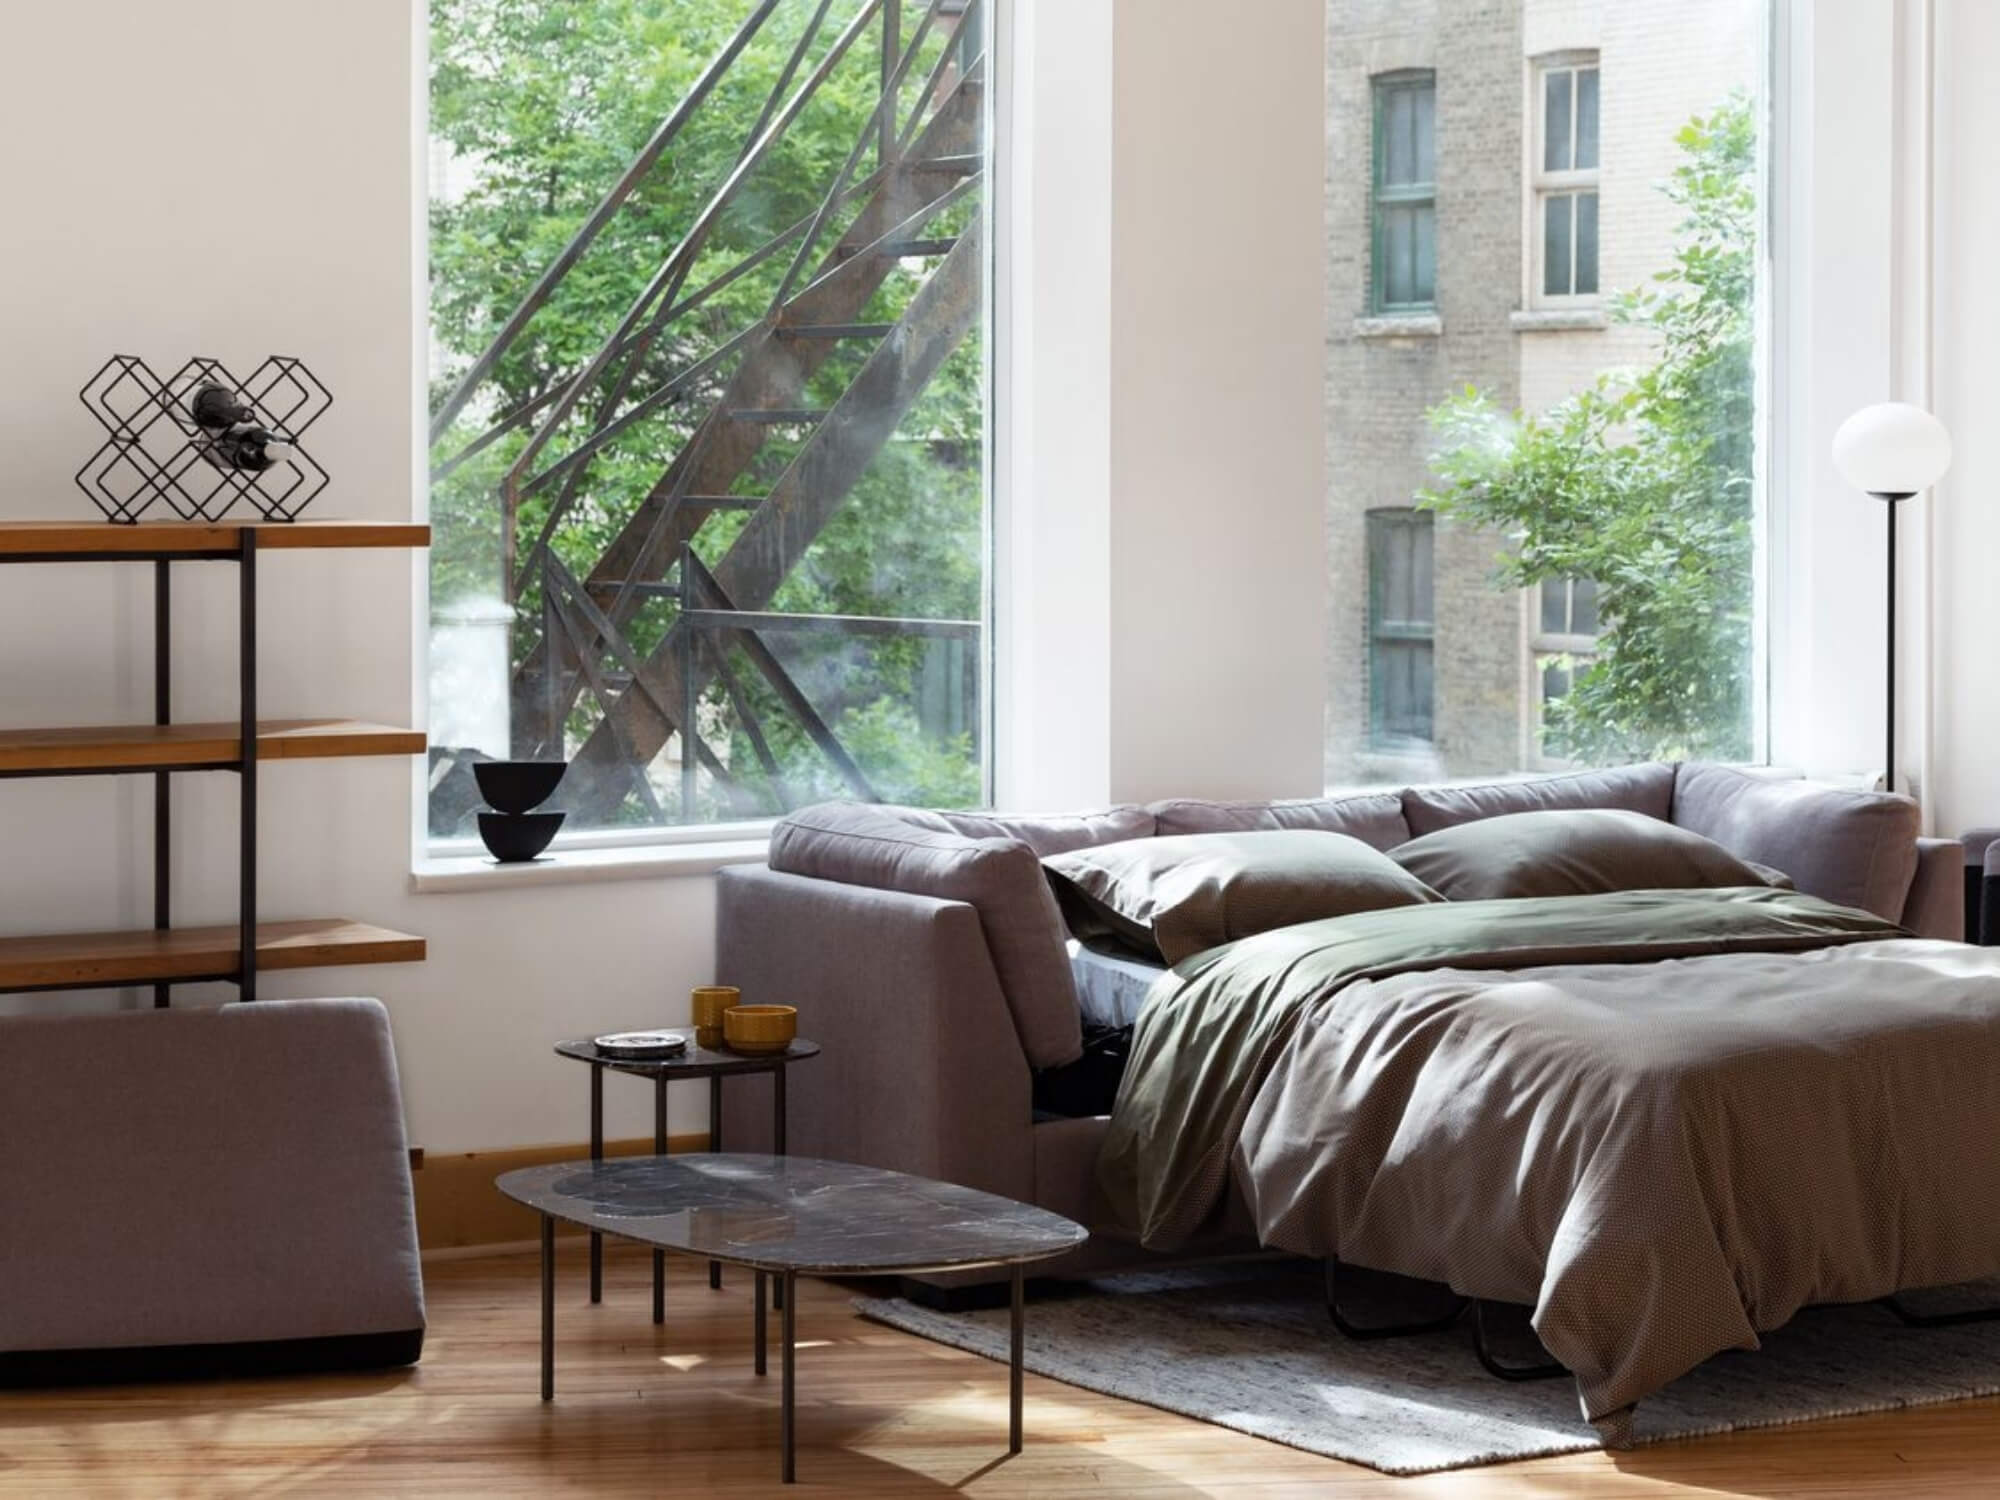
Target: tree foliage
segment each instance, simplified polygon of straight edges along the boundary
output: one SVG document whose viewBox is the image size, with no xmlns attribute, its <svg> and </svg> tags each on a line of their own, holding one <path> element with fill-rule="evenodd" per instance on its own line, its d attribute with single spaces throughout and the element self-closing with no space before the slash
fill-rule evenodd
<svg viewBox="0 0 2000 1500">
<path fill-rule="evenodd" d="M 440 401 L 753 9 L 749 0 L 431 0 L 431 133 L 453 165 L 430 207 L 434 401 Z M 984 591 L 983 355 L 975 335 L 952 356 L 770 603 L 773 609 L 810 613 L 978 618 Z M 432 457 L 448 460 L 499 415 L 565 385 L 598 350 L 737 163 L 816 4 L 788 0 L 759 33 L 516 342 Z M 884 795 L 962 806 L 981 796 L 980 761 L 967 726 L 915 708 L 939 646 L 919 640 L 773 637 L 772 645 Z M 815 208 L 877 102 L 878 68 L 872 35 L 855 44 L 720 218 L 685 284 L 699 289 Z M 734 369 L 725 361 L 707 382 L 637 426 L 591 462 L 573 508 L 553 533 L 552 550 L 577 577 L 588 572 L 684 444 Z M 516 430 L 433 484 L 433 596 L 441 603 L 503 594 L 499 482 L 528 439 Z M 632 388 L 641 394 L 686 369 L 765 314 L 791 256 L 789 246 L 670 325 Z M 733 770 L 735 794 L 704 784 L 703 816 L 765 815 L 780 808 L 732 698 L 715 683 L 703 699 L 703 734 Z M 730 668 L 795 799 L 845 789 L 817 749 L 739 653 Z M 735 488 L 760 495 L 796 453 L 802 439 L 777 430 Z M 831 405 L 868 351 L 844 347 L 816 371 L 802 404 Z M 924 279 L 912 267 L 890 275 L 861 320 L 894 322 Z M 835 0 L 792 82 L 805 79 L 861 7 L 859 0 Z M 654 601 L 629 626 L 635 648 L 649 651 L 673 623 L 672 602 Z M 696 551 L 712 566 L 741 529 L 743 516 L 721 513 L 701 529 Z M 539 640 L 540 598 L 532 577 L 520 600 L 514 652 L 523 658 Z M 543 526 L 557 485 L 526 498 L 517 523 L 523 553 Z M 544 463 L 584 433 L 596 393 L 542 454 Z M 976 194 L 933 228 L 949 234 L 979 210 Z M 573 743 L 598 720 L 588 695 L 570 722 Z M 822 236 L 821 254 L 861 205 L 857 198 Z M 910 73 L 922 79 L 942 37 Z M 646 816 L 635 798 L 623 816 Z M 900 108 L 917 104 L 911 83 Z"/>
<path fill-rule="evenodd" d="M 1502 583 L 1518 588 L 1571 577 L 1596 580 L 1601 632 L 1595 659 L 1577 662 L 1571 692 L 1549 704 L 1544 743 L 1551 752 L 1597 763 L 1656 757 L 1749 758 L 1752 748 L 1754 294 L 1757 244 L 1756 123 L 1749 101 L 1740 95 L 1683 127 L 1676 140 L 1683 155 L 1664 191 L 1683 213 L 1671 265 L 1649 286 L 1614 298 L 1613 317 L 1654 332 L 1658 357 L 1643 371 L 1608 375 L 1540 415 L 1502 414 L 1485 394 L 1471 388 L 1434 408 L 1429 416 L 1442 445 L 1433 463 L 1437 482 L 1422 501 L 1449 518 L 1501 530 L 1510 544 L 1499 565 Z"/>
</svg>

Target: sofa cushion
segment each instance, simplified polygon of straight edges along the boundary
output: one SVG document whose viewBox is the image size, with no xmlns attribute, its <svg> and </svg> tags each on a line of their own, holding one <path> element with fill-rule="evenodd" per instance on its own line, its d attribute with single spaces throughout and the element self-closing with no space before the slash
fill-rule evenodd
<svg viewBox="0 0 2000 1500">
<path fill-rule="evenodd" d="M 1616 891 L 1715 888 L 1785 883 L 1783 875 L 1752 867 L 1709 839 L 1651 816 L 1622 809 L 1553 809 L 1476 819 L 1421 836 L 1391 852 L 1388 857 L 1452 901 L 1581 895 Z"/>
<path fill-rule="evenodd" d="M 1316 830 L 1294 829 L 1147 838 L 1071 852 L 1043 862 L 1078 935 L 1104 929 L 1134 948 L 1173 965 L 1208 949 L 1278 927 L 1361 912 L 1437 901 L 1442 898 L 1384 854 L 1350 836 Z"/>
<path fill-rule="evenodd" d="M 1900 921 L 1918 861 L 1919 808 L 1913 800 L 1899 795 L 1846 789 L 1795 780 L 1777 780 L 1735 767 L 1691 762 L 1678 766 L 1671 820 L 1724 846 L 1737 856 L 1784 871 L 1801 891 L 1835 903 L 1868 911 L 1891 921 Z"/>
<path fill-rule="evenodd" d="M 769 867 L 788 873 L 963 902 L 976 909 L 995 970 L 1030 1065 L 1039 1069 L 1074 1061 L 1082 1049 L 1080 1010 L 1065 946 L 1067 932 L 1034 850 L 1018 839 L 972 837 L 919 825 L 904 809 L 832 802 L 800 810 L 781 820 L 771 832 Z"/>
<path fill-rule="evenodd" d="M 915 826 L 975 838 L 1004 838 L 1025 843 L 1039 858 L 1123 840 L 1152 836 L 1156 819 L 1147 808 L 1127 803 L 1104 810 L 1077 814 L 1023 815 L 906 808 L 896 808 L 897 815 Z"/>
<path fill-rule="evenodd" d="M 1156 817 L 1157 833 L 1162 836 L 1281 829 L 1308 829 L 1346 834 L 1384 851 L 1408 840 L 1413 832 L 1405 819 L 1401 793 L 1388 791 L 1331 798 L 1267 802 L 1176 799 L 1153 803 L 1148 810 Z"/>
<path fill-rule="evenodd" d="M 1402 808 L 1413 838 L 1472 820 L 1520 812 L 1563 809 L 1624 809 L 1667 821 L 1671 817 L 1676 773 L 1672 763 L 1649 763 L 1474 785 L 1410 788 L 1401 792 Z"/>
</svg>

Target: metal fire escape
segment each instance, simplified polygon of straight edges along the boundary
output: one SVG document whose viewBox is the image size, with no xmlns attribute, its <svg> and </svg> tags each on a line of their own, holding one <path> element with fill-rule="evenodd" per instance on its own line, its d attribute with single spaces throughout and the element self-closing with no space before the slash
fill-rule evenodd
<svg viewBox="0 0 2000 1500">
<path fill-rule="evenodd" d="M 599 710 L 576 746 L 566 790 L 583 815 L 606 821 L 632 796 L 651 821 L 694 820 L 702 775 L 740 809 L 752 807 L 736 772 L 703 736 L 702 694 L 717 688 L 780 806 L 794 798 L 730 652 L 764 680 L 763 704 L 779 703 L 855 797 L 876 799 L 867 776 L 772 648 L 770 637 L 789 632 L 979 638 L 979 621 L 797 614 L 771 609 L 774 597 L 948 358 L 978 325 L 984 289 L 983 215 L 986 58 L 976 0 L 930 0 L 905 37 L 902 0 L 867 0 L 837 34 L 825 25 L 833 0 L 815 2 L 735 162 L 639 296 L 583 367 L 539 397 L 464 429 L 497 365 L 626 202 L 671 152 L 677 138 L 781 3 L 761 0 L 436 410 L 430 429 L 436 483 L 511 433 L 526 437 L 497 486 L 506 600 L 516 608 L 511 734 L 516 757 L 569 754 L 581 704 Z M 688 282 L 716 226 L 807 106 L 841 69 L 871 68 L 877 99 L 816 208 L 690 290 Z M 582 576 L 560 558 L 556 540 L 594 495 L 589 472 L 630 435 L 699 403 L 693 429 Z M 783 266 L 766 312 L 746 327 L 714 329 L 714 294 L 758 271 L 771 278 Z M 841 350 L 866 349 L 834 400 L 807 405 L 808 382 Z M 893 321 L 863 322 L 871 301 L 899 267 L 922 279 Z M 679 807 L 665 809 L 645 770 L 679 736 Z M 724 513 L 748 512 L 739 532 L 709 567 L 696 552 L 705 525 Z M 776 440 L 795 450 L 762 495 L 734 492 Z M 672 615 L 641 647 L 633 623 L 664 600 Z M 524 500 L 544 499 L 547 513 L 533 536 L 521 532 Z M 673 370 L 656 370 L 660 350 L 707 347 Z"/>
</svg>

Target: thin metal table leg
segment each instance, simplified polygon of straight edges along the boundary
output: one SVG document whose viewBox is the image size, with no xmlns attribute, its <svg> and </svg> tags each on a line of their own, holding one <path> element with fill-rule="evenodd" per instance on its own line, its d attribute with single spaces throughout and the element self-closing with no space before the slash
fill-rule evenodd
<svg viewBox="0 0 2000 1500">
<path fill-rule="evenodd" d="M 554 1286 L 554 1237 L 555 1219 L 546 1213 L 541 1220 L 540 1232 L 541 1260 L 541 1400 L 552 1400 L 554 1392 L 554 1329 L 555 1309 Z"/>
<path fill-rule="evenodd" d="M 655 1155 L 665 1156 L 668 1150 L 667 1123 L 667 1076 L 663 1073 L 655 1076 Z M 652 1254 L 653 1294 L 652 1320 L 656 1324 L 663 1324 L 665 1314 L 665 1252 L 655 1249 Z"/>
<path fill-rule="evenodd" d="M 786 1095 L 786 1068 L 781 1064 L 772 1070 L 774 1111 L 773 1126 L 773 1154 L 784 1157 L 787 1153 L 786 1122 L 787 1118 Z"/>
<path fill-rule="evenodd" d="M 1020 1453 L 1023 1445 L 1023 1364 L 1024 1334 L 1024 1271 L 1019 1263 L 1011 1267 L 1010 1385 L 1010 1408 L 1009 1453 Z"/>
<path fill-rule="evenodd" d="M 782 1376 L 781 1415 L 781 1480 L 787 1484 L 795 1482 L 795 1318 L 794 1273 L 788 1270 L 779 1275 L 777 1284 L 782 1294 L 781 1346 Z"/>
<path fill-rule="evenodd" d="M 603 1065 L 593 1062 L 590 1066 L 590 1114 L 591 1120 L 590 1153 L 592 1162 L 601 1162 L 603 1158 Z M 590 1272 L 589 1299 L 592 1304 L 600 1304 L 602 1297 L 602 1235 L 593 1230 L 589 1236 L 589 1260 Z"/>
<path fill-rule="evenodd" d="M 754 1342 L 754 1373 L 760 1377 L 766 1374 L 767 1315 L 766 1310 L 767 1288 L 767 1272 L 758 1269 L 755 1273 L 754 1314 L 753 1332 Z"/>
<path fill-rule="evenodd" d="M 710 1110 L 709 1151 L 713 1153 L 722 1151 L 722 1079 L 720 1075 L 710 1075 Z M 720 1289 L 722 1285 L 721 1266 L 719 1261 L 711 1260 L 708 1267 L 710 1289 Z"/>
</svg>

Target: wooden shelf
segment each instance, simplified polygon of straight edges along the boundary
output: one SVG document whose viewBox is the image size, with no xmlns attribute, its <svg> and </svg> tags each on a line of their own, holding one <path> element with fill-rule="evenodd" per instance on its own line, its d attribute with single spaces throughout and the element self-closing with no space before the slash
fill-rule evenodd
<svg viewBox="0 0 2000 1500">
<path fill-rule="evenodd" d="M 0 730 L 0 776 L 33 773 L 140 771 L 162 767 L 229 767 L 240 762 L 239 724 L 227 722 Z M 419 731 L 341 718 L 259 721 L 256 750 L 260 760 L 292 760 L 421 754 L 426 748 L 426 736 Z"/>
<path fill-rule="evenodd" d="M 430 529 L 427 525 L 376 521 L 306 520 L 291 522 L 237 521 L 142 521 L 130 524 L 82 519 L 0 522 L 0 561 L 41 556 L 118 558 L 122 556 L 163 557 L 222 557 L 240 553 L 244 531 L 254 531 L 259 551 L 335 548 L 418 548 L 430 545 Z"/>
<path fill-rule="evenodd" d="M 0 990 L 114 987 L 155 982 L 229 976 L 237 967 L 238 929 L 233 926 L 86 933 L 0 938 Z M 260 923 L 256 929 L 258 971 L 421 961 L 427 956 L 425 939 L 341 918 Z"/>
</svg>

